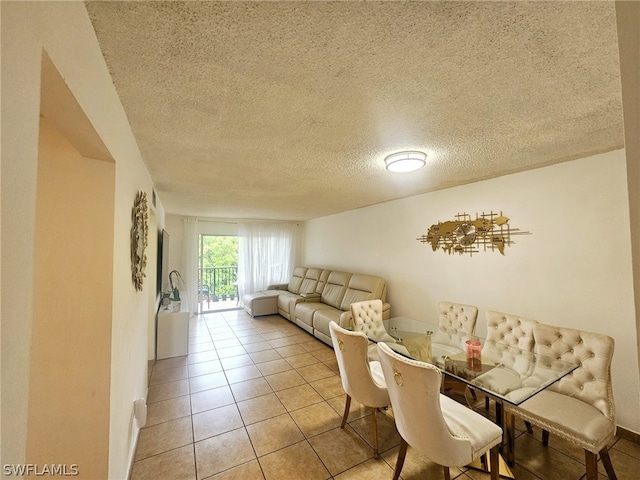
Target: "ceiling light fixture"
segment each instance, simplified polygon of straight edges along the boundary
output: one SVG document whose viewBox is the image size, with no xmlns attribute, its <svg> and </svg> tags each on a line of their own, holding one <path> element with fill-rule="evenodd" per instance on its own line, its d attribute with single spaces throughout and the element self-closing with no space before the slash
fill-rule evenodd
<svg viewBox="0 0 640 480">
<path fill-rule="evenodd" d="M 426 159 L 427 155 L 425 153 L 417 151 L 405 151 L 392 154 L 385 158 L 386 169 L 393 172 L 409 172 L 414 171 L 426 165 Z"/>
</svg>

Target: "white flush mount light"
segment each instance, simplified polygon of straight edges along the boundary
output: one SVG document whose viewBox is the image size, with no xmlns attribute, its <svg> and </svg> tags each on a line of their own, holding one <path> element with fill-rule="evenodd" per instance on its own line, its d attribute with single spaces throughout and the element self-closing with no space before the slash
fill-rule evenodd
<svg viewBox="0 0 640 480">
<path fill-rule="evenodd" d="M 393 172 L 409 172 L 414 171 L 422 167 L 426 164 L 426 159 L 427 155 L 425 153 L 417 151 L 407 151 L 391 154 L 385 158 L 386 169 Z"/>
</svg>

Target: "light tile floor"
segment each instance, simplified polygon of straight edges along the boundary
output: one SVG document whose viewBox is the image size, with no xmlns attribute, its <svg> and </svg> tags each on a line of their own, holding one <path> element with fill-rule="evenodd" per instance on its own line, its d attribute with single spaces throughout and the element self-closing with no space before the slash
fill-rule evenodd
<svg viewBox="0 0 640 480">
<path fill-rule="evenodd" d="M 362 406 L 353 401 L 346 429 L 339 428 L 345 399 L 333 350 L 280 316 L 252 318 L 243 310 L 198 315 L 190 320 L 189 356 L 157 361 L 150 370 L 147 426 L 141 430 L 132 472 L 132 480 L 156 479 L 277 480 L 351 479 L 388 480 L 392 478 L 399 441 L 390 409 L 378 417 L 380 458 L 372 458 L 370 420 Z M 553 436 L 549 447 L 541 446 L 539 429 L 531 436 L 521 428 L 516 443 L 516 463 L 513 472 L 517 479 L 574 480 L 584 478 L 584 452 Z M 610 453 L 619 480 L 636 479 L 640 470 L 640 445 L 619 438 Z M 443 478 L 441 468 L 409 448 L 402 474 L 403 479 Z M 489 474 L 466 468 L 451 468 L 451 477 L 461 479 L 487 479 Z M 599 463 L 602 479 L 607 477 Z"/>
</svg>

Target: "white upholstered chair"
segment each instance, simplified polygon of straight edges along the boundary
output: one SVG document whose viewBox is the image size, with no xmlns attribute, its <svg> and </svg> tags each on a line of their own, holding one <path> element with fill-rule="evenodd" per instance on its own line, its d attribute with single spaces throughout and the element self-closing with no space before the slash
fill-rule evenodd
<svg viewBox="0 0 640 480">
<path fill-rule="evenodd" d="M 368 339 L 364 333 L 346 330 L 332 321 L 329 326 L 343 387 L 346 394 L 345 408 L 341 425 L 342 429 L 346 425 L 352 398 L 366 407 L 370 407 L 372 411 L 373 435 L 373 455 L 378 456 L 378 443 L 376 409 L 391 405 L 380 363 L 376 361 L 370 362 L 367 357 Z"/>
<path fill-rule="evenodd" d="M 496 368 L 476 378 L 479 385 L 485 384 L 492 390 L 508 398 L 510 393 L 522 388 L 524 379 L 531 374 L 533 365 L 531 353 L 534 349 L 534 326 L 539 322 L 535 320 L 496 311 L 487 311 L 485 316 L 486 320 L 487 332 L 482 352 L 482 360 L 501 365 L 505 368 Z M 496 416 L 498 423 L 502 426 L 502 414 L 501 403 L 496 403 Z M 488 409 L 490 396 L 486 396 Z"/>
<path fill-rule="evenodd" d="M 440 366 L 444 366 L 444 361 L 443 357 L 454 355 L 463 351 L 465 347 L 466 340 L 474 336 L 478 312 L 477 307 L 463 304 L 442 301 L 438 303 L 438 330 L 432 335 L 432 344 L 433 362 Z"/>
<path fill-rule="evenodd" d="M 439 326 L 456 331 L 462 334 L 470 336 L 474 336 L 478 312 L 478 308 L 474 306 L 442 301 L 438 305 L 438 316 Z"/>
<path fill-rule="evenodd" d="M 580 363 L 579 367 L 571 373 L 541 392 L 517 406 L 505 405 L 510 431 L 514 430 L 514 415 L 543 429 L 543 444 L 547 445 L 551 433 L 580 446 L 585 452 L 586 474 L 587 480 L 594 480 L 598 478 L 597 462 L 599 454 L 609 479 L 617 479 L 607 450 L 614 440 L 616 430 L 614 400 L 612 392 L 610 367 L 614 349 L 614 340 L 606 335 L 542 324 L 537 324 L 534 328 L 535 352 L 552 361 L 556 359 Z M 509 449 L 512 462 L 513 443 Z"/>
<path fill-rule="evenodd" d="M 395 339 L 387 333 L 383 323 L 383 302 L 379 299 L 368 300 L 352 303 L 350 306 L 354 328 L 354 330 L 365 333 L 368 338 L 377 342 L 384 341 L 390 343 L 395 343 Z M 370 343 L 368 349 L 368 354 L 369 360 L 378 360 L 377 349 L 375 343 Z"/>
<path fill-rule="evenodd" d="M 379 343 L 378 347 L 380 360 L 388 389 L 396 425 L 402 440 L 394 474 L 394 480 L 399 478 L 409 444 L 431 460 L 443 466 L 445 479 L 450 480 L 449 467 L 467 465 L 490 451 L 491 480 L 499 479 L 498 449 L 502 439 L 502 429 L 488 419 L 448 397 L 440 394 L 441 373 L 438 368 L 430 364 L 409 359 L 394 352 L 385 343 Z"/>
</svg>

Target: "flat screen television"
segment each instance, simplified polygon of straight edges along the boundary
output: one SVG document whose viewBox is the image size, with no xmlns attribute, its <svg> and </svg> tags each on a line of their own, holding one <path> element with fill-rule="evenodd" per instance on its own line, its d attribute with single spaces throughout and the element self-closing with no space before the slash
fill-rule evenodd
<svg viewBox="0 0 640 480">
<path fill-rule="evenodd" d="M 164 229 L 158 232 L 158 254 L 157 283 L 156 288 L 158 297 L 164 291 L 169 291 L 169 273 L 168 269 L 169 265 L 169 233 Z"/>
</svg>

